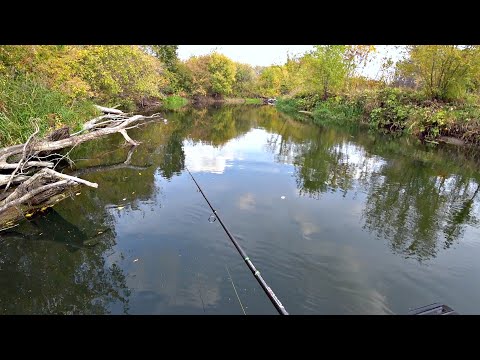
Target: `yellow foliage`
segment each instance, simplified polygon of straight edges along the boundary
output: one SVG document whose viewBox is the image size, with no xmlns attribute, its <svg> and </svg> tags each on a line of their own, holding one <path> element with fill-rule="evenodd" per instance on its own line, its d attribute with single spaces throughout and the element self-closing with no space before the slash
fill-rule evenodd
<svg viewBox="0 0 480 360">
<path fill-rule="evenodd" d="M 95 97 L 104 100 L 112 100 L 116 98 L 128 98 L 137 101 L 146 96 L 161 97 L 161 89 L 167 85 L 167 79 L 163 74 L 162 65 L 159 60 L 145 52 L 140 46 L 128 45 L 110 45 L 94 46 L 84 45 L 80 46 L 74 45 L 63 46 L 43 45 L 30 45 L 26 46 L 0 46 L 0 73 L 5 72 L 9 66 L 16 71 L 36 74 L 40 78 L 51 88 L 66 94 L 72 99 Z"/>
</svg>

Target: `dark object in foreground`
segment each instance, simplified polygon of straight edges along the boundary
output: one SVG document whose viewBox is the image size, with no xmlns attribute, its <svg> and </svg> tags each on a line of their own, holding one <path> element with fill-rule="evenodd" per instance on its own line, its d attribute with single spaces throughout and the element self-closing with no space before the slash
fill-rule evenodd
<svg viewBox="0 0 480 360">
<path fill-rule="evenodd" d="M 448 306 L 440 303 L 434 303 L 429 305 L 428 305 L 409 311 L 408 315 L 458 315 L 460 314 Z"/>
</svg>

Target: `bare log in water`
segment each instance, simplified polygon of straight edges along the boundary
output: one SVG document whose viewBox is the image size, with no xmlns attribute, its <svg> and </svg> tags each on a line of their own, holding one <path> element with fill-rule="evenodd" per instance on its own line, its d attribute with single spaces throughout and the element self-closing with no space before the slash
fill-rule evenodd
<svg viewBox="0 0 480 360">
<path fill-rule="evenodd" d="M 0 149 L 0 193 L 0 223 L 2 223 L 2 213 L 26 204 L 33 203 L 37 204 L 63 192 L 69 187 L 80 185 L 84 185 L 96 188 L 98 184 L 89 182 L 78 177 L 63 174 L 55 170 L 61 161 L 66 159 L 70 161 L 68 155 L 61 155 L 55 152 L 67 148 L 72 148 L 87 141 L 111 134 L 120 133 L 128 143 L 135 146 L 139 144 L 128 135 L 127 130 L 149 122 L 153 119 L 162 119 L 156 114 L 147 117 L 140 115 L 129 116 L 117 109 L 96 106 L 102 111 L 107 114 L 88 121 L 80 132 L 70 135 L 67 127 L 59 140 L 50 140 L 58 137 L 47 136 L 44 140 L 36 138 L 38 128 L 29 138 L 25 144 L 16 145 Z"/>
<path fill-rule="evenodd" d="M 109 114 L 124 114 L 123 111 L 122 111 L 118 109 L 105 107 L 97 105 L 95 105 L 95 107 L 104 113 Z"/>
</svg>

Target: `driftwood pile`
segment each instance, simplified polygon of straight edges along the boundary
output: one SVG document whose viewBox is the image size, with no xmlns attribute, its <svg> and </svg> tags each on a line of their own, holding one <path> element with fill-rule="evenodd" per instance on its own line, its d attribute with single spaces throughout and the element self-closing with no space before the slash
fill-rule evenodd
<svg viewBox="0 0 480 360">
<path fill-rule="evenodd" d="M 25 144 L 16 145 L 0 149 L 0 230 L 3 224 L 9 217 L 4 216 L 6 212 L 15 211 L 22 214 L 31 206 L 36 206 L 61 193 L 71 186 L 84 185 L 96 188 L 98 184 L 87 181 L 77 177 L 64 174 L 59 171 L 60 165 L 66 161 L 71 162 L 69 156 L 70 150 L 65 154 L 59 154 L 60 150 L 68 148 L 72 149 L 77 145 L 96 138 L 115 133 L 120 133 L 130 145 L 135 146 L 140 144 L 129 137 L 127 130 L 137 127 L 150 121 L 161 119 L 158 113 L 150 116 L 135 115 L 131 116 L 119 110 L 97 106 L 104 114 L 87 122 L 79 132 L 70 135 L 68 128 L 59 129 L 43 139 L 37 138 L 38 128 L 29 138 Z"/>
</svg>

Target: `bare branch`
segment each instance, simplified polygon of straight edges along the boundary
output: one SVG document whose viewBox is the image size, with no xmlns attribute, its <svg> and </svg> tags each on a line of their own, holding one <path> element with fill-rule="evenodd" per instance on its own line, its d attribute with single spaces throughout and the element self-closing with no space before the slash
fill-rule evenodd
<svg viewBox="0 0 480 360">
<path fill-rule="evenodd" d="M 21 159 L 15 169 L 12 173 L 4 191 L 6 192 L 11 184 L 17 172 L 22 166 L 23 162 L 26 162 L 27 154 L 27 148 L 29 144 L 34 137 L 39 131 L 39 127 L 37 123 L 35 123 L 35 132 L 32 134 L 30 136 L 25 144 L 23 148 L 23 155 Z"/>
<path fill-rule="evenodd" d="M 18 175 L 14 176 L 13 180 L 11 177 L 11 175 L 1 175 L 0 173 L 0 186 L 7 184 L 10 180 L 12 184 L 23 182 L 29 178 L 28 176 Z"/>
<path fill-rule="evenodd" d="M 46 173 L 58 178 L 64 179 L 72 181 L 89 186 L 89 187 L 98 188 L 98 184 L 97 183 L 93 183 L 76 177 L 60 173 L 50 169 L 44 169 L 43 171 Z"/>
<path fill-rule="evenodd" d="M 55 164 L 51 162 L 37 161 L 29 161 L 25 163 L 24 162 L 23 168 L 38 167 L 43 167 L 52 168 Z M 9 163 L 3 162 L 5 163 L 0 163 L 0 169 L 7 169 L 5 170 L 11 169 L 15 169 L 18 165 L 18 163 Z"/>
<path fill-rule="evenodd" d="M 118 130 L 123 136 L 127 142 L 134 146 L 136 146 L 140 144 L 134 141 L 134 140 L 130 138 L 125 129 Z"/>
<path fill-rule="evenodd" d="M 105 107 L 100 106 L 96 105 L 95 106 L 96 108 L 103 112 L 109 114 L 107 113 L 116 114 L 124 114 L 123 111 L 117 109 Z"/>
</svg>

